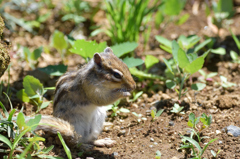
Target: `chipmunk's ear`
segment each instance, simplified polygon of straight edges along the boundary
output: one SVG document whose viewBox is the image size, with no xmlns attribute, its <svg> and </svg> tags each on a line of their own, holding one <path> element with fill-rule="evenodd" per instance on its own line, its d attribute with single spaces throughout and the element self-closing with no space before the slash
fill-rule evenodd
<svg viewBox="0 0 240 159">
<path fill-rule="evenodd" d="M 112 49 L 109 47 L 108 47 L 103 51 L 106 53 L 113 53 Z"/>
<path fill-rule="evenodd" d="M 95 53 L 93 59 L 94 57 L 94 61 L 97 65 L 101 65 L 102 61 L 102 59 L 99 53 Z"/>
</svg>

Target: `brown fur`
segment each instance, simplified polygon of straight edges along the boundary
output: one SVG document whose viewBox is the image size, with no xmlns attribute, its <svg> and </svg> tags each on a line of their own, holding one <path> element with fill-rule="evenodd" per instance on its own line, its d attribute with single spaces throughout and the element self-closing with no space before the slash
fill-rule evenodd
<svg viewBox="0 0 240 159">
<path fill-rule="evenodd" d="M 130 91 L 135 90 L 136 85 L 130 73 L 126 64 L 122 62 L 119 58 L 115 56 L 110 48 L 106 48 L 103 53 L 100 54 L 96 53 L 91 61 L 78 70 L 73 72 L 69 72 L 62 76 L 58 81 L 56 87 L 54 103 L 54 109 L 53 114 L 55 118 L 47 120 L 42 120 L 52 125 L 60 126 L 55 128 L 43 126 L 42 129 L 54 132 L 59 131 L 70 138 L 75 139 L 76 134 L 81 137 L 78 142 L 86 143 L 93 142 L 98 136 L 102 129 L 103 123 L 105 119 L 106 112 L 102 106 L 111 104 L 120 99 L 130 95 Z M 116 78 L 113 74 L 117 72 L 122 75 L 120 79 Z"/>
</svg>

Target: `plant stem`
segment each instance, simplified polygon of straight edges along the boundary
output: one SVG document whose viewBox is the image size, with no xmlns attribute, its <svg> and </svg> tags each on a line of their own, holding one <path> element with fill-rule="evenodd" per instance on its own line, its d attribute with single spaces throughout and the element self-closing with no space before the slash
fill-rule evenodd
<svg viewBox="0 0 240 159">
<path fill-rule="evenodd" d="M 185 73 L 181 79 L 181 83 L 179 91 L 179 101 L 181 99 L 182 91 L 185 79 L 186 78 L 186 74 Z"/>
</svg>

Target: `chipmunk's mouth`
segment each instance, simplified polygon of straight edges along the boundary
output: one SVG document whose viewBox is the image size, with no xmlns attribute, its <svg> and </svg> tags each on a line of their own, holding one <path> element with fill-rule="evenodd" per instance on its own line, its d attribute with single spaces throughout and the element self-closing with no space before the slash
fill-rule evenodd
<svg viewBox="0 0 240 159">
<path fill-rule="evenodd" d="M 120 92 L 121 93 L 123 97 L 127 97 L 131 96 L 131 90 L 129 89 L 116 89 L 113 91 L 118 92 Z"/>
</svg>

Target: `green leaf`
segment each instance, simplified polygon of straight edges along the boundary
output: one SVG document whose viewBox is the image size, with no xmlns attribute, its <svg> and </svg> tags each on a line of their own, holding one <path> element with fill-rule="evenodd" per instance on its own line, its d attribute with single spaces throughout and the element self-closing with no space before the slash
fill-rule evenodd
<svg viewBox="0 0 240 159">
<path fill-rule="evenodd" d="M 12 144 L 10 140 L 4 136 L 0 134 L 0 141 L 1 141 L 8 145 L 11 150 L 13 148 Z"/>
<path fill-rule="evenodd" d="M 184 136 L 182 136 L 184 140 L 187 140 L 188 141 L 193 145 L 200 151 L 198 152 L 202 152 L 202 150 L 200 146 L 194 139 Z"/>
<path fill-rule="evenodd" d="M 62 144 L 67 155 L 68 159 L 72 159 L 72 156 L 70 151 L 64 140 L 61 135 L 60 132 L 57 132 L 59 138 Z"/>
<path fill-rule="evenodd" d="M 237 61 L 238 59 L 238 55 L 235 51 L 231 50 L 230 53 L 230 55 L 233 61 Z"/>
<path fill-rule="evenodd" d="M 188 126 L 193 128 L 194 126 L 195 128 L 195 114 L 194 113 L 190 113 L 189 118 L 189 120 L 187 124 Z"/>
<path fill-rule="evenodd" d="M 87 41 L 83 39 L 81 40 L 76 40 L 72 46 L 73 47 L 68 50 L 70 51 L 81 56 L 86 59 L 88 58 L 92 58 L 95 53 L 100 52 L 98 53 L 105 51 L 103 50 L 107 47 L 106 42 L 99 43 L 99 44 L 95 41 Z"/>
<path fill-rule="evenodd" d="M 194 52 L 196 53 L 200 50 L 205 46 L 211 42 L 213 40 L 210 38 L 206 40 L 205 41 L 198 45 L 194 48 Z"/>
<path fill-rule="evenodd" d="M 181 11 L 185 5 L 185 2 L 181 0 L 166 0 L 164 6 L 164 13 L 168 15 L 168 16 L 172 16 L 179 15 Z"/>
<path fill-rule="evenodd" d="M 211 78 L 217 75 L 219 73 L 215 72 L 211 72 L 213 73 L 209 73 L 206 77 L 207 78 Z"/>
<path fill-rule="evenodd" d="M 133 99 L 129 99 L 129 102 L 133 102 L 139 98 L 143 93 L 143 91 L 139 91 L 141 92 L 135 93 L 137 94 L 133 93 Z"/>
<path fill-rule="evenodd" d="M 133 75 L 140 78 L 153 79 L 158 79 L 163 81 L 166 79 L 164 77 L 151 74 L 148 74 L 142 71 L 138 70 L 139 69 L 132 67 L 134 68 L 129 68 L 130 71 L 132 75 Z"/>
<path fill-rule="evenodd" d="M 206 73 L 201 69 L 197 71 L 202 75 L 202 76 L 206 78 Z"/>
<path fill-rule="evenodd" d="M 204 63 L 204 59 L 207 55 L 209 53 L 209 49 L 208 51 L 203 54 L 203 55 L 199 57 L 191 63 L 187 65 L 184 69 L 189 73 L 192 74 L 196 72 L 202 68 Z"/>
<path fill-rule="evenodd" d="M 230 31 L 235 42 L 240 52 L 240 43 L 239 39 L 234 35 L 236 34 L 232 34 L 234 33 L 230 30 Z"/>
<path fill-rule="evenodd" d="M 31 60 L 35 61 L 40 57 L 42 52 L 43 52 L 43 47 L 42 46 L 36 49 L 32 52 L 30 57 L 31 59 Z"/>
<path fill-rule="evenodd" d="M 209 145 L 210 144 L 218 139 L 219 138 L 217 138 L 210 140 L 207 144 L 207 146 L 206 144 L 202 151 L 199 151 L 201 152 L 200 155 L 201 156 L 202 156 L 206 149 Z"/>
<path fill-rule="evenodd" d="M 161 36 L 156 35 L 155 37 L 156 39 L 159 43 L 164 45 L 170 49 L 172 48 L 172 42 L 169 40 Z"/>
<path fill-rule="evenodd" d="M 43 149 L 42 152 L 47 153 L 49 153 L 54 147 L 54 145 L 52 145 L 48 147 Z"/>
<path fill-rule="evenodd" d="M 176 86 L 176 83 L 174 81 L 170 80 L 166 80 L 166 84 L 167 88 L 172 89 Z"/>
<path fill-rule="evenodd" d="M 174 75 L 174 73 L 170 63 L 164 58 L 163 59 L 163 60 L 170 72 Z"/>
<path fill-rule="evenodd" d="M 212 150 L 210 150 L 214 158 L 215 156 L 216 158 L 216 153 Z"/>
<path fill-rule="evenodd" d="M 66 38 L 65 40 L 65 35 L 61 32 L 57 30 L 55 30 L 52 36 L 51 41 L 51 45 L 58 50 L 62 50 L 67 49 L 68 45 Z"/>
<path fill-rule="evenodd" d="M 27 75 L 23 80 L 23 86 L 26 94 L 30 97 L 35 95 L 39 93 L 41 94 L 43 89 L 43 86 L 38 79 L 34 78 L 33 76 Z"/>
<path fill-rule="evenodd" d="M 174 40 L 173 42 L 172 40 L 172 48 L 171 46 L 172 50 L 173 58 L 176 64 L 179 64 L 178 57 L 178 53 L 179 47 L 178 43 Z"/>
<path fill-rule="evenodd" d="M 196 84 L 192 84 L 191 87 L 193 90 L 199 91 L 205 88 L 206 86 L 206 84 L 202 83 L 194 83 Z"/>
<path fill-rule="evenodd" d="M 27 128 L 28 130 L 28 127 L 25 122 L 25 118 L 22 112 L 20 112 L 17 117 L 16 124 L 17 122 L 18 127 L 21 132 L 26 130 Z"/>
<path fill-rule="evenodd" d="M 31 119 L 25 124 L 30 127 L 31 127 L 31 131 L 34 131 L 38 125 L 41 119 L 41 114 L 38 115 L 37 115 L 32 119 Z"/>
<path fill-rule="evenodd" d="M 26 59 L 29 63 L 31 55 L 31 54 L 30 50 L 26 47 L 25 48 L 24 46 L 23 51 L 25 57 L 25 61 Z"/>
<path fill-rule="evenodd" d="M 120 108 L 119 111 L 125 113 L 129 113 L 131 111 L 128 109 L 124 108 Z"/>
<path fill-rule="evenodd" d="M 43 102 L 40 107 L 40 109 L 43 109 L 47 107 L 51 102 L 50 101 L 48 102 Z"/>
<path fill-rule="evenodd" d="M 127 57 L 123 59 L 123 61 L 128 67 L 129 68 L 135 67 L 143 64 L 144 62 L 142 59 L 138 58 L 131 57 Z"/>
<path fill-rule="evenodd" d="M 198 54 L 196 53 L 191 53 L 187 54 L 188 59 L 191 64 L 192 62 L 192 61 L 196 60 L 198 58 Z"/>
<path fill-rule="evenodd" d="M 147 69 L 151 67 L 155 64 L 159 62 L 159 59 L 154 56 L 150 55 L 147 55 L 145 60 L 145 64 Z"/>
<path fill-rule="evenodd" d="M 4 113 L 7 118 L 9 117 L 9 114 L 5 107 L 0 100 L 0 105 L 2 108 Z"/>
<path fill-rule="evenodd" d="M 190 61 L 189 61 L 187 56 L 185 52 L 180 48 L 179 47 L 178 53 L 177 57 L 178 55 L 178 59 L 177 60 L 180 68 L 184 68 L 188 65 L 190 65 Z"/>
<path fill-rule="evenodd" d="M 29 102 L 30 100 L 27 94 L 26 94 L 24 89 L 22 89 L 18 91 L 16 95 L 17 95 L 17 98 L 24 102 Z"/>
<path fill-rule="evenodd" d="M 58 64 L 60 65 L 49 65 L 46 67 L 42 68 L 38 68 L 39 70 L 44 72 L 48 74 L 48 75 L 55 76 L 60 76 L 64 74 L 67 70 L 67 66 L 62 64 Z"/>
<path fill-rule="evenodd" d="M 164 109 L 161 109 L 156 113 L 156 117 L 158 117 L 163 113 Z"/>
<path fill-rule="evenodd" d="M 172 49 L 163 45 L 159 45 L 161 49 L 162 49 L 167 52 L 172 54 Z"/>
<path fill-rule="evenodd" d="M 133 42 L 123 42 L 125 43 L 116 44 L 112 46 L 111 47 L 111 48 L 116 56 L 119 57 L 120 57 L 128 53 L 133 51 L 137 48 L 138 44 L 139 43 Z"/>
<path fill-rule="evenodd" d="M 211 53 L 222 55 L 225 55 L 226 54 L 226 50 L 223 48 L 220 47 L 216 49 L 211 49 Z"/>
<path fill-rule="evenodd" d="M 207 115 L 204 113 L 203 113 L 200 119 L 200 120 L 204 125 L 209 126 L 211 125 L 212 121 L 212 117 L 210 114 L 208 118 Z"/>
<path fill-rule="evenodd" d="M 15 113 L 16 109 L 12 109 L 10 113 L 9 112 L 8 121 L 12 121 L 13 114 Z"/>
<path fill-rule="evenodd" d="M 154 120 L 156 114 L 156 110 L 151 110 L 151 116 Z"/>
<path fill-rule="evenodd" d="M 181 25 L 185 23 L 188 19 L 190 16 L 187 12 L 186 14 L 182 15 L 178 20 L 176 23 L 177 25 Z"/>
</svg>

